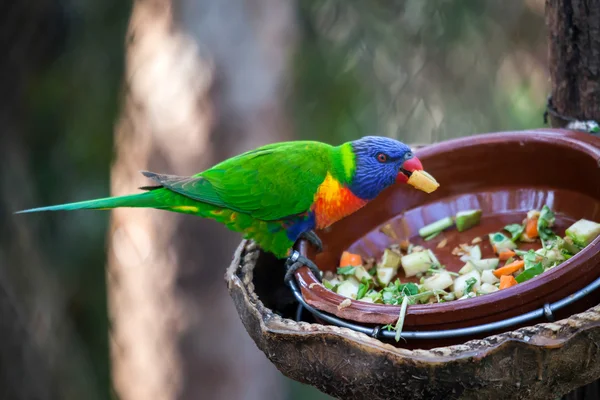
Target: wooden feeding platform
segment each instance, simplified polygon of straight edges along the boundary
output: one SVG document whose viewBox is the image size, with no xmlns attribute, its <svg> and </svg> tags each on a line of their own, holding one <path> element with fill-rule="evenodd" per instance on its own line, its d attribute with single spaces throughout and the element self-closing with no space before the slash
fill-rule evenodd
<svg viewBox="0 0 600 400">
<path fill-rule="evenodd" d="M 553 399 L 600 378 L 600 289 L 600 236 L 582 251 L 558 266 L 531 280 L 504 290 L 462 301 L 408 306 L 403 330 L 408 334 L 397 342 L 382 334 L 381 327 L 398 319 L 399 306 L 353 301 L 349 307 L 337 308 L 343 297 L 319 285 L 308 268 L 298 269 L 292 290 L 283 283 L 284 263 L 263 252 L 251 241 L 242 241 L 226 276 L 230 292 L 245 327 L 258 346 L 283 374 L 338 398 L 367 399 L 371 400 L 396 398 L 427 399 L 463 398 L 468 399 Z M 538 130 L 477 135 L 419 148 L 416 152 L 426 168 L 442 185 L 430 195 L 400 185 L 392 187 L 363 209 L 319 234 L 324 243 L 324 251 L 315 256 L 304 242 L 298 246 L 299 252 L 314 260 L 322 271 L 334 270 L 343 251 L 348 250 L 377 258 L 392 241 L 408 234 L 410 241 L 419 241 L 410 234 L 426 223 L 464 209 L 481 208 L 484 216 L 478 231 L 445 232 L 447 242 L 458 243 L 495 226 L 550 202 L 561 228 L 580 218 L 600 220 L 600 138 L 583 132 L 543 129 Z M 442 251 L 439 256 L 451 271 L 461 267 Z M 380 231 L 385 224 L 395 232 L 391 236 Z"/>
</svg>

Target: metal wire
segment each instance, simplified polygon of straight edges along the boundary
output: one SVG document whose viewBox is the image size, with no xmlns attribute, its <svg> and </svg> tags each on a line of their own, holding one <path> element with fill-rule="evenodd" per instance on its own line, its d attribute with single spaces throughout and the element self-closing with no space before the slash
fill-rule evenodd
<svg viewBox="0 0 600 400">
<path fill-rule="evenodd" d="M 403 331 L 401 337 L 407 339 L 436 339 L 453 338 L 490 332 L 508 328 L 517 325 L 545 316 L 551 322 L 555 321 L 553 313 L 581 299 L 600 287 L 600 278 L 598 278 L 582 289 L 569 296 L 551 304 L 546 303 L 542 308 L 514 317 L 504 320 L 470 327 L 446 330 L 428 331 Z M 300 307 L 307 309 L 313 315 L 333 325 L 339 326 L 363 333 L 378 339 L 383 338 L 392 340 L 395 336 L 395 332 L 381 329 L 381 327 L 377 326 L 373 328 L 352 323 L 316 309 L 308 304 L 304 299 L 295 281 L 291 279 L 288 283 L 296 299 L 300 304 L 297 314 L 297 320 L 301 318 L 302 311 Z"/>
</svg>

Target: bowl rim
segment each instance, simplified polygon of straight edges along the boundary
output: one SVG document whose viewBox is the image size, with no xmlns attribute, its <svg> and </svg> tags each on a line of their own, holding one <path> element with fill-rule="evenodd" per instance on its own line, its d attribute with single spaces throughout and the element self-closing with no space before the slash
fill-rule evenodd
<svg viewBox="0 0 600 400">
<path fill-rule="evenodd" d="M 563 286 L 568 286 L 581 277 L 572 273 L 574 269 L 596 257 L 600 258 L 600 237 L 598 237 L 583 250 L 557 267 L 519 285 L 489 294 L 464 300 L 441 303 L 408 305 L 406 312 L 406 318 L 461 311 L 477 308 L 483 309 L 487 306 L 492 311 L 485 315 L 490 316 L 505 312 L 511 307 L 502 307 L 504 300 L 516 295 L 526 295 L 547 285 L 550 281 L 561 280 Z M 582 152 L 594 158 L 600 168 L 600 138 L 587 133 L 562 129 L 540 129 L 532 130 L 498 132 L 479 134 L 438 142 L 416 150 L 415 154 L 422 160 L 447 152 L 474 146 L 509 142 L 526 143 L 547 143 L 560 144 Z M 386 317 L 399 314 L 401 306 L 353 301 L 350 306 L 339 310 L 336 306 L 347 298 L 329 290 L 319 283 L 308 267 L 301 267 L 294 273 L 300 287 L 303 298 L 312 306 L 322 311 L 333 313 L 339 317 L 357 321 L 376 323 L 377 316 Z M 294 248 L 302 255 L 309 258 L 309 244 L 301 239 Z M 461 319 L 453 322 L 471 321 L 481 316 L 478 313 L 467 319 Z M 352 318 L 349 311 L 360 312 L 363 318 Z M 431 324 L 412 324 L 406 321 L 405 326 L 427 326 Z M 547 288 L 541 295 L 545 297 L 552 293 Z M 310 291 L 313 299 L 307 298 L 305 291 Z M 581 288 L 587 283 L 582 281 Z"/>
</svg>

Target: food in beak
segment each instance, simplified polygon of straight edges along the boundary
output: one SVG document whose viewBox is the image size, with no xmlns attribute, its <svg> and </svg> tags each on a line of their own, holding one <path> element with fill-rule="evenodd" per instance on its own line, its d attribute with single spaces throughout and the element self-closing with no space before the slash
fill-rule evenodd
<svg viewBox="0 0 600 400">
<path fill-rule="evenodd" d="M 435 178 L 423 170 L 416 170 L 411 172 L 410 176 L 407 183 L 416 188 L 427 193 L 430 193 L 434 191 L 439 187 L 439 183 L 435 179 Z"/>
</svg>

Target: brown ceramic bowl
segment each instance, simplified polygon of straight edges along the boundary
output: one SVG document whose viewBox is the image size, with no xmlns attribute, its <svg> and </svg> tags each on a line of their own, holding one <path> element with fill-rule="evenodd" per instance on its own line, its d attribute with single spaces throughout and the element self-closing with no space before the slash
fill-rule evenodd
<svg viewBox="0 0 600 400">
<path fill-rule="evenodd" d="M 548 204 L 557 215 L 556 231 L 562 235 L 567 226 L 580 218 L 600 221 L 600 138 L 585 133 L 562 130 L 534 130 L 479 135 L 438 143 L 416 151 L 424 166 L 440 183 L 440 188 L 429 195 L 403 184 L 391 187 L 363 209 L 319 234 L 324 243 L 324 251 L 316 256 L 303 241 L 299 246 L 300 252 L 315 261 L 322 271 L 334 271 L 344 250 L 360 254 L 364 257 L 380 257 L 386 247 L 407 238 L 414 244 L 423 244 L 417 232 L 420 227 L 461 210 L 481 208 L 484 216 L 479 226 L 461 233 L 452 228 L 427 243 L 448 270 L 457 271 L 465 264 L 450 252 L 458 243 L 470 243 L 474 237 L 480 236 L 484 239 L 481 245 L 484 258 L 493 256 L 485 234 L 502 229 L 507 224 L 521 222 L 528 210 Z M 472 326 L 501 320 L 534 310 L 571 295 L 600 276 L 600 238 L 596 238 L 586 249 L 559 266 L 535 278 L 507 289 L 471 299 L 436 304 L 412 305 L 408 307 L 404 325 L 405 330 L 438 330 Z M 304 267 L 295 273 L 304 299 L 315 308 L 348 320 L 370 324 L 389 324 L 397 320 L 401 307 L 356 301 L 341 310 L 337 307 L 345 298 L 319 285 L 310 271 Z M 384 226 L 391 227 L 396 236 L 395 240 L 380 230 Z M 437 250 L 436 245 L 445 238 L 448 244 Z M 400 280 L 410 281 L 400 274 Z"/>
</svg>

